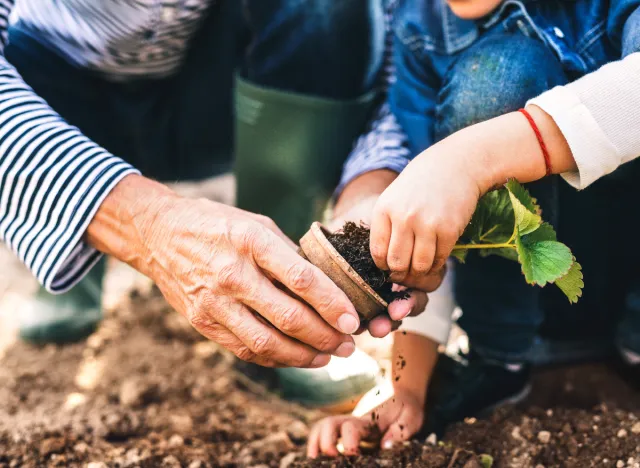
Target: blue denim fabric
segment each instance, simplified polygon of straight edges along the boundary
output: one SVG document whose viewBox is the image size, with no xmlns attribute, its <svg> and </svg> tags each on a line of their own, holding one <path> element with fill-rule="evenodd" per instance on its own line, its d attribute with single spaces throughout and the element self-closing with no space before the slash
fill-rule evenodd
<svg viewBox="0 0 640 468">
<path fill-rule="evenodd" d="M 391 108 L 409 138 L 409 147 L 414 155 L 434 143 L 435 116 L 438 94 L 448 72 L 463 52 L 485 36 L 499 33 L 520 34 L 536 39 L 546 46 L 555 60 L 560 63 L 569 81 L 595 70 L 604 64 L 640 49 L 640 0 L 615 1 L 597 0 L 553 1 L 504 1 L 494 14 L 477 21 L 464 20 L 455 16 L 443 0 L 426 1 L 416 0 L 404 0 L 398 8 L 394 22 L 395 46 L 394 56 L 397 69 L 397 83 L 391 88 L 390 97 Z M 532 68 L 530 74 L 538 72 Z"/>
<path fill-rule="evenodd" d="M 18 24 L 9 29 L 9 44 L 5 50 L 6 57 L 19 71 L 27 83 L 65 119 L 103 147 L 131 163 L 147 176 L 165 181 L 204 179 L 231 170 L 233 155 L 233 88 L 235 73 L 239 66 L 246 77 L 255 83 L 283 90 L 339 99 L 360 96 L 372 88 L 383 54 L 382 0 L 356 0 L 345 2 L 328 2 L 324 0 L 234 1 L 217 2 L 193 40 L 183 65 L 176 75 L 163 79 L 134 79 L 124 82 L 110 82 L 89 71 L 74 67 L 55 52 L 42 45 Z"/>
<path fill-rule="evenodd" d="M 546 1 L 504 2 L 495 13 L 479 21 L 467 21 L 455 17 L 443 1 L 426 2 L 407 0 L 397 12 L 395 30 L 395 57 L 397 80 L 390 90 L 390 106 L 408 137 L 410 150 L 414 156 L 439 140 L 462 128 L 520 108 L 531 98 L 554 86 L 564 84 L 638 49 L 640 32 L 637 2 L 574 1 L 570 2 Z M 622 272 L 609 261 L 616 254 L 605 247 L 594 249 L 605 238 L 615 238 L 604 222 L 595 225 L 588 220 L 599 215 L 612 220 L 615 216 L 609 208 L 613 192 L 604 181 L 578 195 L 552 177 L 528 187 L 541 203 L 546 218 L 558 229 L 560 238 L 571 246 L 582 264 L 586 280 L 585 296 L 577 306 L 569 307 L 557 291 L 532 287 L 526 284 L 516 263 L 498 257 L 480 258 L 471 255 L 466 264 L 457 266 L 455 293 L 464 313 L 459 322 L 467 333 L 474 351 L 490 359 L 506 362 L 518 362 L 526 359 L 543 324 L 551 316 L 556 328 L 572 328 L 577 338 L 582 331 L 610 334 L 615 322 L 610 311 L 617 306 L 611 299 L 614 286 L 627 272 Z M 629 312 L 628 319 L 640 326 L 640 319 Z M 630 190 L 618 188 L 617 196 L 632 194 Z"/>
</svg>

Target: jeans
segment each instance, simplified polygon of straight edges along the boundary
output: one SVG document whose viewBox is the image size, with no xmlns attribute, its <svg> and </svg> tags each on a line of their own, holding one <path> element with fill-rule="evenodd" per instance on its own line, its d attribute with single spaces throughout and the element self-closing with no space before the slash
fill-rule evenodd
<svg viewBox="0 0 640 468">
<path fill-rule="evenodd" d="M 618 289 L 622 280 L 628 273 L 630 262 L 620 268 L 611 259 L 620 257 L 611 247 L 616 236 L 612 221 L 616 214 L 610 208 L 613 200 L 625 200 L 618 197 L 638 197 L 632 184 L 626 188 L 605 179 L 579 194 L 555 176 L 527 186 L 541 204 L 544 219 L 555 226 L 560 240 L 568 244 L 582 265 L 585 278 L 584 296 L 577 305 L 571 306 L 552 285 L 543 289 L 526 284 L 518 263 L 499 257 L 482 258 L 469 254 L 466 264 L 456 264 L 455 296 L 464 313 L 458 322 L 468 335 L 472 350 L 487 359 L 503 362 L 521 362 L 526 360 L 538 335 L 547 328 L 549 335 L 561 331 L 563 338 L 612 333 L 617 319 L 611 310 L 622 310 L 625 291 Z M 495 28 L 459 55 L 445 74 L 438 92 L 434 115 L 434 140 L 438 141 L 465 127 L 521 108 L 531 98 L 557 85 L 565 84 L 568 79 L 555 55 L 539 40 L 514 31 Z M 629 323 L 633 322 L 633 328 L 625 327 L 625 346 L 640 351 L 640 306 L 637 295 L 634 307 L 627 307 Z M 399 116 L 409 123 L 412 116 Z M 626 165 L 614 177 L 629 169 Z M 601 218 L 607 222 L 593 222 Z"/>
<path fill-rule="evenodd" d="M 358 96 L 372 88 L 382 59 L 383 41 L 382 0 L 353 0 L 329 3 L 325 0 L 226 0 L 216 3 L 193 39 L 184 63 L 176 75 L 161 79 L 134 79 L 123 82 L 109 81 L 91 71 L 75 68 L 17 26 L 9 28 L 9 44 L 5 50 L 6 57 L 18 70 L 28 84 L 66 120 L 103 147 L 137 167 L 146 176 L 165 181 L 201 180 L 231 170 L 233 155 L 233 90 L 235 74 L 239 67 L 242 74 L 256 84 L 332 98 L 349 98 Z"/>
</svg>

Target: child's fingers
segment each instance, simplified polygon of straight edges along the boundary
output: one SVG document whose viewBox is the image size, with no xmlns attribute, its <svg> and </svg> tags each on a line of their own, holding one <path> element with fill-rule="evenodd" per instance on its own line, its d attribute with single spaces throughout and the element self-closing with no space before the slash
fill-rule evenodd
<svg viewBox="0 0 640 468">
<path fill-rule="evenodd" d="M 418 411 L 414 408 L 403 408 L 403 409 L 396 421 L 391 424 L 381 440 L 381 447 L 384 449 L 390 449 L 395 443 L 409 440 L 414 434 L 418 432 L 422 423 L 422 417 Z"/>
<path fill-rule="evenodd" d="M 372 218 L 370 234 L 370 249 L 372 257 L 377 266 L 384 271 L 388 271 L 389 267 L 387 263 L 387 257 L 391 235 L 391 222 L 385 210 L 376 205 Z"/>
<path fill-rule="evenodd" d="M 343 422 L 340 431 L 341 440 L 346 454 L 349 455 L 353 455 L 358 453 L 361 440 L 367 435 L 367 430 L 366 423 L 359 419 L 352 418 Z"/>
<path fill-rule="evenodd" d="M 423 291 L 413 290 L 409 292 L 409 297 L 393 301 L 388 308 L 388 313 L 392 320 L 398 321 L 403 319 L 408 316 L 413 316 L 418 315 L 425 310 L 428 300 L 428 296 Z"/>
<path fill-rule="evenodd" d="M 321 422 L 314 425 L 311 430 L 308 437 L 307 446 L 307 457 L 312 458 L 316 458 L 319 454 L 320 429 L 320 425 L 324 423 Z"/>
<path fill-rule="evenodd" d="M 411 266 L 410 275 L 415 278 L 420 278 L 428 275 L 433 265 L 436 252 L 436 236 L 434 231 L 429 229 L 423 229 L 416 232 L 415 243 L 411 260 Z"/>
<path fill-rule="evenodd" d="M 392 324 L 390 319 L 385 315 L 381 315 L 376 317 L 370 321 L 368 326 L 369 332 L 373 337 L 378 338 L 382 338 L 388 335 L 392 330 Z"/>
<path fill-rule="evenodd" d="M 415 238 L 413 231 L 407 224 L 393 223 L 392 230 L 387 257 L 387 264 L 391 271 L 390 280 L 399 283 L 408 275 L 410 269 Z"/>
<path fill-rule="evenodd" d="M 336 417 L 332 418 L 329 418 L 323 421 L 325 423 L 320 425 L 319 430 L 319 442 L 320 452 L 329 456 L 337 456 L 339 453 L 337 449 L 338 435 L 340 426 L 346 417 L 345 418 Z"/>
</svg>

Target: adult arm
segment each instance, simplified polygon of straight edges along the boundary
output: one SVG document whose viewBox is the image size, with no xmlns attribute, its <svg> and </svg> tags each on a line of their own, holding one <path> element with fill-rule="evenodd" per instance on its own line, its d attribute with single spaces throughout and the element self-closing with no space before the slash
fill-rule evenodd
<svg viewBox="0 0 640 468">
<path fill-rule="evenodd" d="M 179 197 L 164 186 L 143 177 L 131 166 L 89 140 L 75 127 L 68 124 L 27 85 L 13 66 L 0 55 L 0 236 L 49 291 L 60 293 L 70 289 L 98 260 L 103 251 L 130 264 L 154 280 L 172 305 L 203 334 L 225 346 L 241 358 L 272 366 L 321 366 L 328 362 L 330 353 L 346 357 L 355 349 L 350 334 L 360 326 L 357 315 L 348 299 L 324 274 L 297 255 L 291 244 L 268 219 L 205 200 L 192 201 Z M 0 0 L 0 30 L 3 46 L 6 41 L 7 19 L 13 4 L 10 0 Z M 294 299 L 287 291 L 302 299 Z"/>
</svg>

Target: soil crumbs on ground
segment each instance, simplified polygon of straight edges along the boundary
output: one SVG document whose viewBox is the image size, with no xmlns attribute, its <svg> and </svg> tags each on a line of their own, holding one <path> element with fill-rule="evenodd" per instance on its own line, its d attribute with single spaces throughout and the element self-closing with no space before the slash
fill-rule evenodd
<svg viewBox="0 0 640 468">
<path fill-rule="evenodd" d="M 352 458 L 305 460 L 303 453 L 309 425 L 322 414 L 283 402 L 236 371 L 233 359 L 213 343 L 205 341 L 171 310 L 157 292 L 135 294 L 108 316 L 100 329 L 85 342 L 65 347 L 52 346 L 36 347 L 17 342 L 0 360 L 0 467 L 202 467 L 406 467 L 480 468 L 493 459 L 493 467 L 640 467 L 640 398 L 602 366 L 592 365 L 549 371 L 537 375 L 532 399 L 525 407 L 502 410 L 486 420 L 469 419 L 452 427 L 442 442 L 411 441 L 389 452 L 377 452 Z"/>
</svg>

